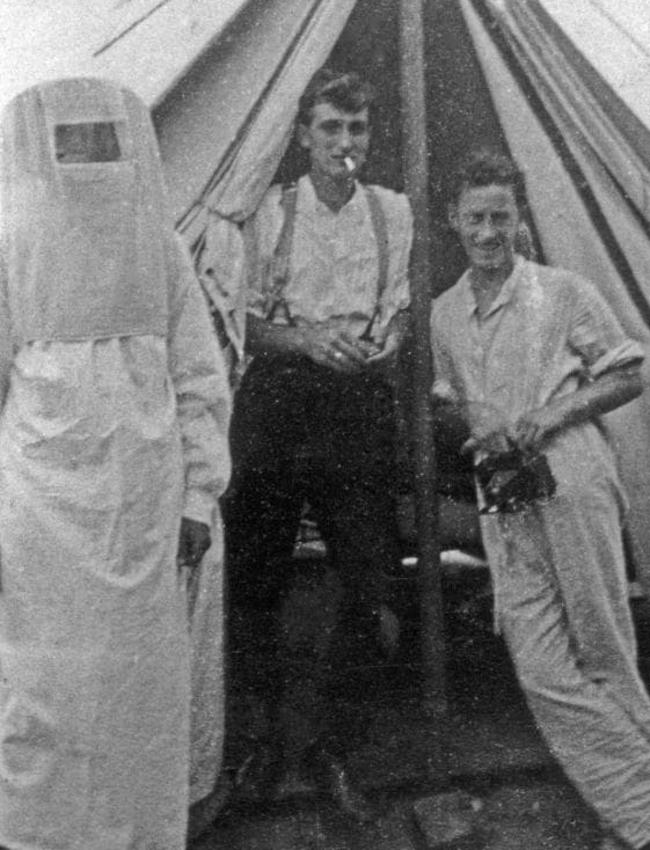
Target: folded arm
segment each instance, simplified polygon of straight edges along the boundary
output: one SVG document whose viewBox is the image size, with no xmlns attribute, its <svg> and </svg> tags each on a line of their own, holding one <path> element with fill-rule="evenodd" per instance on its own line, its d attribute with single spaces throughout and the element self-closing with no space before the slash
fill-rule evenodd
<svg viewBox="0 0 650 850">
<path fill-rule="evenodd" d="M 640 370 L 642 364 L 638 361 L 610 369 L 571 394 L 554 399 L 546 405 L 528 412 L 519 418 L 514 426 L 513 435 L 517 444 L 523 449 L 537 449 L 558 433 L 607 413 L 631 401 L 642 393 L 643 388 Z"/>
<path fill-rule="evenodd" d="M 247 319 L 247 348 L 251 354 L 266 356 L 281 354 L 296 354 L 304 356 L 316 363 L 338 372 L 355 372 L 365 367 L 370 350 L 370 345 L 327 323 L 310 323 L 303 321 L 294 326 L 276 325 L 249 313 Z"/>
</svg>

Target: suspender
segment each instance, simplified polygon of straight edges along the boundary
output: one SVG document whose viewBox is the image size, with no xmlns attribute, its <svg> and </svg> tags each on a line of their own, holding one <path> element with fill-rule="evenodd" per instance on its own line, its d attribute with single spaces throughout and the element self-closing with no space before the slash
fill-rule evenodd
<svg viewBox="0 0 650 850">
<path fill-rule="evenodd" d="M 269 290 L 266 294 L 267 318 L 271 322 L 280 308 L 285 314 L 285 318 L 290 326 L 294 323 L 283 293 L 289 279 L 290 263 L 297 204 L 297 184 L 292 184 L 282 187 L 281 205 L 283 209 L 283 222 L 279 238 L 272 258 L 269 276 Z"/>
<path fill-rule="evenodd" d="M 373 229 L 378 251 L 378 273 L 377 296 L 374 311 L 361 338 L 370 338 L 373 326 L 381 311 L 381 299 L 386 287 L 388 275 L 389 252 L 388 239 L 388 229 L 384 210 L 374 189 L 369 186 L 365 187 Z"/>
<path fill-rule="evenodd" d="M 297 205 L 297 184 L 290 184 L 282 188 L 281 204 L 284 214 L 283 223 L 272 259 L 268 287 L 266 294 L 267 319 L 273 321 L 279 309 L 283 311 L 288 324 L 294 324 L 283 293 L 289 280 L 290 264 Z M 377 298 L 373 314 L 362 336 L 366 338 L 370 336 L 374 324 L 380 312 L 380 303 L 387 284 L 389 260 L 388 230 L 385 212 L 373 187 L 365 186 L 364 188 L 368 202 L 371 222 L 378 250 L 378 271 Z"/>
</svg>

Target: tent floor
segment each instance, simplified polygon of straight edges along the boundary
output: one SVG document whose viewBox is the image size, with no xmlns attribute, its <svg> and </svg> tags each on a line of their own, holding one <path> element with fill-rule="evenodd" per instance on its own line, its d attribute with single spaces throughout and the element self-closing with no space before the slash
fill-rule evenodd
<svg viewBox="0 0 650 850">
<path fill-rule="evenodd" d="M 588 850 L 596 845 L 597 829 L 592 817 L 562 776 L 536 730 L 520 692 L 502 641 L 491 633 L 491 601 L 485 590 L 485 576 L 472 571 L 445 583 L 446 632 L 448 641 L 447 680 L 448 711 L 442 719 L 423 715 L 418 658 L 419 652 L 414 583 L 396 580 L 394 604 L 402 619 L 402 642 L 399 656 L 382 672 L 381 699 L 374 699 L 375 720 L 367 745 L 350 759 L 350 768 L 356 780 L 384 814 L 378 825 L 362 828 L 348 822 L 310 785 L 288 789 L 283 795 L 263 800 L 234 797 L 213 826 L 192 845 L 192 850 L 244 850 L 412 850 L 435 847 L 439 838 L 415 819 L 413 804 L 460 788 L 473 796 L 472 832 L 467 841 L 449 845 L 460 849 L 513 850 L 528 846 L 557 850 Z M 633 603 L 642 659 L 640 670 L 650 684 L 650 602 L 638 600 Z M 298 581 L 284 616 L 314 616 L 321 587 Z M 232 764 L 244 755 L 244 744 L 237 736 L 237 695 L 231 695 L 230 730 L 227 758 Z"/>
<path fill-rule="evenodd" d="M 528 847 L 549 850 L 595 850 L 600 836 L 593 818 L 565 780 L 555 772 L 518 773 L 492 781 L 464 783 L 478 809 L 467 837 L 450 843 L 440 839 L 440 832 L 437 828 L 418 825 L 413 807 L 435 801 L 436 787 L 385 790 L 372 794 L 373 801 L 383 810 L 381 820 L 376 824 L 360 827 L 344 819 L 326 800 L 300 798 L 255 810 L 239 808 L 233 809 L 191 846 L 192 850 L 344 850 L 487 850 L 521 850 Z"/>
</svg>

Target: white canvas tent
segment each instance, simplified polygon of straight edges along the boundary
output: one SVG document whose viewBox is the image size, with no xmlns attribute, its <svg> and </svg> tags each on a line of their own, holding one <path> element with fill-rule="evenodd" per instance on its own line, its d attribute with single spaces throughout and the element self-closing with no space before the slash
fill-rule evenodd
<svg viewBox="0 0 650 850">
<path fill-rule="evenodd" d="M 495 141 L 511 150 L 527 172 L 535 235 L 545 261 L 575 269 L 595 281 L 629 332 L 647 344 L 650 339 L 650 98 L 650 6 L 643 0 L 478 0 L 422 0 L 428 112 L 419 117 L 429 134 L 430 195 L 433 229 L 422 237 L 430 240 L 432 280 L 415 282 L 437 293 L 458 274 L 439 196 L 439 178 L 455 155 L 472 142 Z M 308 77 L 336 49 L 337 56 L 373 76 L 383 97 L 390 90 L 401 60 L 395 58 L 397 8 L 409 6 L 408 0 L 174 0 L 42 0 L 15 0 L 3 13 L 0 85 L 0 106 L 14 93 L 39 79 L 74 74 L 107 76 L 133 87 L 152 107 L 177 224 L 192 245 L 207 232 L 241 251 L 237 223 L 249 215 L 275 173 L 286 147 L 298 97 Z M 636 567 L 650 590 L 650 393 L 610 417 L 631 501 L 630 538 Z M 219 298 L 234 338 L 241 338 L 241 263 L 221 270 Z M 376 146 L 390 158 L 390 145 L 406 150 L 414 138 L 399 134 L 400 116 L 394 109 Z M 428 179 L 426 159 L 394 182 Z"/>
</svg>

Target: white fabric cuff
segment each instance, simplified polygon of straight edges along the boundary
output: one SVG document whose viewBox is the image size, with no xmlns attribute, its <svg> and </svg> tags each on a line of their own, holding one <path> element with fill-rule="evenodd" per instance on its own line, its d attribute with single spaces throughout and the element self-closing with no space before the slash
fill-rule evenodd
<svg viewBox="0 0 650 850">
<path fill-rule="evenodd" d="M 442 379 L 438 379 L 434 381 L 432 389 L 432 395 L 436 400 L 451 403 L 456 403 L 458 400 L 454 391 L 451 385 L 447 380 Z"/>
<path fill-rule="evenodd" d="M 201 522 L 211 527 L 212 525 L 215 502 L 210 496 L 198 490 L 188 490 L 185 495 L 184 507 L 182 514 L 186 518 Z"/>
<path fill-rule="evenodd" d="M 642 345 L 634 340 L 627 340 L 618 346 L 607 352 L 594 363 L 590 367 L 589 371 L 592 377 L 596 378 L 608 371 L 614 368 L 625 366 L 637 361 L 641 362 L 645 359 L 646 353 Z"/>
</svg>

